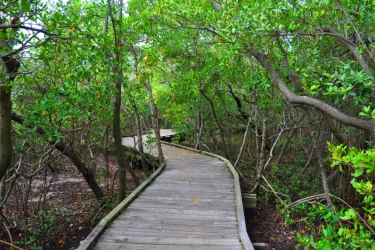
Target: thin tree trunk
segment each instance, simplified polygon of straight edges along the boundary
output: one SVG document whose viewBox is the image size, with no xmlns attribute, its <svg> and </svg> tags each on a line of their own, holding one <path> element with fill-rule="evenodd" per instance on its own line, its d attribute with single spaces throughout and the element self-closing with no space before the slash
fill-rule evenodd
<svg viewBox="0 0 375 250">
<path fill-rule="evenodd" d="M 126 197 L 126 169 L 129 168 L 129 164 L 126 159 L 122 143 L 121 128 L 121 122 L 120 118 L 121 112 L 121 95 L 122 83 L 121 85 L 122 77 L 122 73 L 118 66 L 115 66 L 116 81 L 115 86 L 117 92 L 115 95 L 114 107 L 113 120 L 113 135 L 115 144 L 116 152 L 116 158 L 118 163 L 119 169 L 119 189 L 117 199 L 117 205 Z M 119 56 L 118 53 L 115 57 L 118 64 L 119 62 Z"/>
<path fill-rule="evenodd" d="M 4 74 L 5 77 L 0 78 L 0 181 L 6 173 L 11 164 L 12 154 L 12 132 L 11 128 L 12 122 L 12 110 L 11 91 L 10 87 L 6 83 L 8 77 L 11 82 L 15 79 L 17 73 L 20 66 L 19 61 L 13 58 L 7 56 L 5 57 L 0 57 L 0 74 Z M 7 42 L 0 41 L 0 48 L 7 46 Z M 1 19 L 0 22 L 1 25 Z"/>
<path fill-rule="evenodd" d="M 109 13 L 111 18 L 114 35 L 114 39 L 115 53 L 114 58 L 115 64 L 113 68 L 115 77 L 115 87 L 116 91 L 114 100 L 113 127 L 113 134 L 116 152 L 116 157 L 119 168 L 119 176 L 118 180 L 119 184 L 119 189 L 117 197 L 117 205 L 126 197 L 126 169 L 129 168 L 129 163 L 126 159 L 122 143 L 121 128 L 121 122 L 120 115 L 121 117 L 122 86 L 123 76 L 121 68 L 121 59 L 120 55 L 122 27 L 122 22 L 123 0 L 119 0 L 119 18 L 116 23 L 116 21 L 114 18 L 114 14 L 111 10 L 111 3 L 112 2 L 108 1 L 109 9 Z"/>
<path fill-rule="evenodd" d="M 7 175 L 4 175 L 0 181 L 0 205 L 5 197 L 6 191 L 6 179 Z"/>
<path fill-rule="evenodd" d="M 109 155 L 108 149 L 109 139 L 109 131 L 110 125 L 108 125 L 106 127 L 105 134 L 105 138 L 104 142 L 105 142 L 103 153 L 104 155 L 104 159 L 105 177 L 107 177 L 108 178 L 110 174 Z M 107 181 L 107 187 L 108 185 L 108 179 Z"/>
<path fill-rule="evenodd" d="M 240 149 L 240 151 L 237 158 L 236 162 L 234 163 L 234 167 L 236 167 L 241 157 L 243 150 L 244 149 L 247 136 L 249 128 L 251 123 L 251 119 L 248 119 L 248 123 L 246 129 L 243 139 L 242 145 Z"/>
<path fill-rule="evenodd" d="M 266 134 L 267 128 L 266 121 L 265 121 L 262 119 L 261 118 L 263 134 L 262 135 L 260 150 L 259 162 L 257 168 L 256 179 L 256 183 L 254 187 L 251 191 L 251 193 L 256 193 L 256 195 L 259 191 L 260 185 L 262 181 L 262 178 L 265 161 L 266 149 Z"/>
<path fill-rule="evenodd" d="M 90 171 L 85 164 L 78 156 L 74 151 L 72 148 L 68 147 L 65 143 L 61 141 L 57 143 L 56 141 L 50 141 L 48 142 L 52 145 L 67 157 L 68 157 L 81 173 L 90 187 L 97 199 L 100 200 L 104 198 L 105 196 L 100 187 L 96 181 L 94 176 Z M 24 121 L 23 117 L 20 116 L 14 113 L 12 113 L 12 120 L 22 125 Z M 35 131 L 40 135 L 44 135 L 45 131 L 41 128 L 39 128 Z"/>
<path fill-rule="evenodd" d="M 143 134 L 141 125 L 140 116 L 138 112 L 138 109 L 135 103 L 133 103 L 133 107 L 135 114 L 136 125 L 136 129 L 137 137 L 138 139 L 136 143 L 139 151 L 142 155 L 144 154 L 143 141 Z M 148 169 L 147 164 L 143 157 L 141 157 L 141 160 L 142 168 L 144 172 L 148 172 Z"/>
<path fill-rule="evenodd" d="M 12 140 L 11 133 L 12 135 L 11 126 L 11 114 L 12 110 L 11 95 L 11 91 L 6 89 L 6 88 L 1 81 L 0 90 L 0 178 L 1 180 L 10 166 L 12 155 Z"/>
<path fill-rule="evenodd" d="M 158 155 L 161 162 L 164 162 L 164 158 L 162 149 L 161 145 L 160 126 L 160 121 L 157 108 L 153 98 L 152 88 L 151 87 L 148 78 L 148 82 L 146 82 L 144 81 L 143 83 L 146 88 L 148 92 L 149 98 L 149 102 L 152 116 L 153 120 L 152 125 L 156 139 L 156 143 L 157 147 Z"/>
<path fill-rule="evenodd" d="M 289 144 L 290 141 L 295 133 L 297 129 L 296 127 L 301 123 L 305 115 L 305 113 L 302 113 L 297 120 L 294 125 L 294 128 L 288 133 L 286 141 L 283 146 L 279 154 L 276 164 L 279 165 L 281 162 L 284 155 L 286 149 Z"/>
<path fill-rule="evenodd" d="M 194 148 L 197 149 L 199 149 L 199 146 L 203 131 L 204 122 L 203 121 L 203 114 L 200 112 L 199 111 L 197 115 L 197 119 L 196 136 L 196 144 Z"/>
<path fill-rule="evenodd" d="M 325 165 L 323 161 L 323 147 L 322 142 L 316 142 L 315 151 L 317 155 L 318 159 L 319 167 L 320 165 L 320 170 L 322 178 L 323 187 L 326 201 L 331 210 L 334 211 L 333 204 L 330 198 L 330 192 L 327 179 L 327 174 Z"/>
<path fill-rule="evenodd" d="M 223 129 L 219 120 L 216 113 L 215 107 L 212 100 L 208 97 L 203 89 L 199 89 L 200 92 L 205 98 L 209 103 L 210 107 L 212 113 L 219 130 L 220 135 L 224 149 L 225 156 L 229 159 L 229 155 L 227 149 L 226 143 L 225 136 Z"/>
</svg>

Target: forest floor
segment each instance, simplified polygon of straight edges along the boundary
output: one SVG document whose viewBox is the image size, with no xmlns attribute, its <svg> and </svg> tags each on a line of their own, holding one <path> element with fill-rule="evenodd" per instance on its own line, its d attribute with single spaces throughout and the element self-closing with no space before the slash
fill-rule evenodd
<svg viewBox="0 0 375 250">
<path fill-rule="evenodd" d="M 296 245 L 298 244 L 297 233 L 304 235 L 308 235 L 308 229 L 304 228 L 303 223 L 299 222 L 289 225 L 285 224 L 285 217 L 281 213 L 272 197 L 272 194 L 265 193 L 262 189 L 257 197 L 257 208 L 253 209 L 244 209 L 248 234 L 253 243 L 264 243 L 268 244 L 268 249 L 285 250 L 296 249 Z M 254 183 L 251 183 L 241 177 L 241 189 L 243 193 L 250 193 Z M 246 169 L 241 173 L 251 177 L 251 173 L 250 169 Z"/>
<path fill-rule="evenodd" d="M 300 225 L 296 224 L 288 226 L 283 222 L 283 217 L 277 210 L 275 204 L 268 203 L 264 202 L 260 202 L 260 203 L 256 209 L 245 209 L 245 214 L 248 233 L 250 238 L 252 242 L 257 243 L 267 243 L 270 249 L 283 250 L 296 249 L 296 245 L 298 244 L 297 237 L 298 232 L 304 235 L 305 231 Z"/>
<path fill-rule="evenodd" d="M 82 240 L 84 240 L 97 224 L 114 206 L 117 190 L 116 180 L 113 185 L 113 176 L 117 168 L 116 162 L 113 157 L 110 161 L 111 166 L 110 175 L 112 177 L 107 179 L 103 178 L 100 184 L 110 197 L 106 203 L 102 205 L 98 203 L 93 194 L 80 173 L 67 167 L 68 170 L 60 170 L 54 174 L 49 171 L 44 175 L 38 177 L 31 182 L 19 182 L 15 185 L 14 192 L 10 195 L 8 204 L 6 210 L 6 215 L 11 222 L 16 222 L 8 226 L 0 225 L 0 240 L 6 242 L 23 249 L 59 249 L 61 250 L 77 248 Z M 129 194 L 136 187 L 130 175 L 128 175 L 127 189 Z M 139 171 L 137 174 L 141 182 L 145 178 L 143 172 Z M 0 250 L 10 248 L 2 242 Z"/>
</svg>

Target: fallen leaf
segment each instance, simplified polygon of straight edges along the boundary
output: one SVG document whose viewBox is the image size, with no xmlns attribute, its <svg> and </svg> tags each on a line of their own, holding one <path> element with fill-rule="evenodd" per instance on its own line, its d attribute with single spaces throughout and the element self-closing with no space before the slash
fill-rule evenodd
<svg viewBox="0 0 375 250">
<path fill-rule="evenodd" d="M 191 239 L 192 237 L 190 234 L 187 238 Z"/>
<path fill-rule="evenodd" d="M 199 203 L 197 201 L 194 197 L 192 200 L 192 204 L 196 205 L 197 204 Z"/>
<path fill-rule="evenodd" d="M 78 229 L 80 230 L 83 230 L 83 227 L 81 226 L 80 225 Z"/>
<path fill-rule="evenodd" d="M 212 211 L 216 214 L 217 210 Z"/>
</svg>

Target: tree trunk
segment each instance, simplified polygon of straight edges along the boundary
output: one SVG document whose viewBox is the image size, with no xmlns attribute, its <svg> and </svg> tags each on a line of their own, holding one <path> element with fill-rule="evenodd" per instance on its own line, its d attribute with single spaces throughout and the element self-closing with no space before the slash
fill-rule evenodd
<svg viewBox="0 0 375 250">
<path fill-rule="evenodd" d="M 238 163 L 241 158 L 243 150 L 245 146 L 245 144 L 247 137 L 248 131 L 251 123 L 251 119 L 248 119 L 248 123 L 246 129 L 243 139 L 243 140 L 240 150 L 239 154 L 238 154 L 236 162 L 234 164 L 235 169 Z"/>
<path fill-rule="evenodd" d="M 203 121 L 203 114 L 202 112 L 198 112 L 197 117 L 196 135 L 196 144 L 194 148 L 197 149 L 199 149 L 199 146 L 203 131 L 204 122 Z"/>
<path fill-rule="evenodd" d="M 116 156 L 119 167 L 119 189 L 117 199 L 117 205 L 126 197 L 126 169 L 129 168 L 129 164 L 126 160 L 124 151 L 122 143 L 121 128 L 120 114 L 121 110 L 121 90 L 122 72 L 116 65 L 115 69 L 116 77 L 117 77 L 115 86 L 117 92 L 115 95 L 114 107 L 113 120 L 113 135 L 115 144 L 116 152 Z M 120 56 L 116 55 L 115 57 L 118 63 L 119 57 Z"/>
<path fill-rule="evenodd" d="M 56 143 L 55 141 L 51 141 L 50 143 L 51 145 L 55 145 L 56 149 L 57 149 L 70 159 L 77 168 L 81 173 L 95 195 L 95 197 L 99 200 L 103 199 L 105 196 L 100 187 L 96 181 L 94 176 L 90 171 L 85 164 L 71 148 L 67 147 L 65 143 L 61 142 Z"/>
<path fill-rule="evenodd" d="M 2 179 L 11 164 L 12 152 L 12 137 L 11 122 L 12 112 L 11 91 L 10 87 L 7 86 L 6 82 L 8 81 L 7 76 L 11 82 L 15 79 L 15 75 L 18 71 L 20 64 L 16 59 L 8 57 L 0 58 L 0 69 L 1 67 L 0 74 L 5 74 L 5 77 L 0 78 L 0 180 Z M 4 43 L 0 41 L 0 45 Z"/>
<path fill-rule="evenodd" d="M 216 113 L 215 107 L 212 100 L 208 97 L 203 89 L 199 89 L 200 92 L 205 98 L 209 103 L 210 107 L 212 113 L 219 130 L 220 135 L 222 142 L 224 150 L 225 155 L 229 160 L 229 155 L 227 149 L 226 141 L 225 139 L 225 135 L 223 129 L 219 120 Z"/>
<path fill-rule="evenodd" d="M 150 107 L 152 115 L 153 120 L 152 125 L 155 134 L 156 140 L 156 142 L 158 153 L 159 158 L 161 162 L 164 162 L 164 158 L 161 145 L 160 126 L 160 121 L 157 108 L 154 101 L 152 91 L 152 89 L 149 83 L 150 82 L 143 82 L 143 83 L 147 90 L 149 95 L 149 99 Z"/>
<path fill-rule="evenodd" d="M 253 193 L 257 194 L 259 191 L 259 190 L 262 180 L 263 171 L 265 163 L 266 151 L 266 139 L 267 125 L 265 120 L 261 119 L 262 125 L 263 134 L 261 135 L 261 139 L 260 152 L 259 161 L 257 167 L 256 179 L 256 183 L 254 187 L 251 191 L 251 193 Z"/>
<path fill-rule="evenodd" d="M 4 198 L 5 198 L 6 190 L 6 181 L 7 175 L 4 175 L 0 181 L 0 204 L 2 203 Z"/>
<path fill-rule="evenodd" d="M 301 123 L 305 115 L 305 113 L 304 113 L 300 115 L 300 116 L 297 120 L 294 125 L 294 127 L 289 133 L 287 136 L 286 142 L 284 144 L 279 154 L 279 156 L 277 160 L 276 165 L 279 165 L 281 162 L 284 155 L 286 149 L 289 144 L 290 141 L 295 133 L 297 129 L 296 127 Z"/>
<path fill-rule="evenodd" d="M 2 179 L 9 167 L 11 163 L 12 153 L 12 140 L 11 133 L 12 135 L 11 126 L 11 114 L 12 108 L 11 97 L 11 93 L 9 89 L 7 90 L 1 81 L 0 90 L 0 179 Z"/>
<path fill-rule="evenodd" d="M 137 137 L 138 139 L 136 143 L 139 151 L 142 155 L 144 154 L 143 141 L 143 134 L 141 125 L 140 116 L 138 112 L 138 109 L 135 103 L 133 103 L 133 107 L 135 114 L 136 125 L 136 129 Z M 148 169 L 147 164 L 143 158 L 142 156 L 141 159 L 142 168 L 144 172 L 148 172 Z"/>
<path fill-rule="evenodd" d="M 108 178 L 110 174 L 109 155 L 108 148 L 109 141 L 108 143 L 109 135 L 109 131 L 110 125 L 107 125 L 106 127 L 105 134 L 105 138 L 104 142 L 105 142 L 103 153 L 104 155 L 104 159 L 105 177 L 107 177 Z M 108 185 L 108 180 L 107 183 Z"/>
<path fill-rule="evenodd" d="M 323 143 L 317 141 L 316 144 L 315 149 L 318 159 L 318 163 L 319 163 L 322 180 L 323 187 L 326 201 L 329 208 L 333 211 L 334 211 L 333 203 L 332 202 L 330 198 L 330 192 L 327 179 L 327 174 L 325 165 L 323 161 Z"/>
<path fill-rule="evenodd" d="M 298 104 L 307 105 L 315 108 L 334 119 L 346 125 L 358 128 L 366 131 L 370 133 L 373 141 L 375 138 L 374 129 L 375 127 L 375 120 L 363 120 L 353 116 L 350 116 L 340 111 L 326 103 L 317 99 L 306 96 L 301 96 L 297 95 L 290 91 L 283 81 L 279 73 L 272 66 L 267 60 L 265 55 L 257 50 L 253 46 L 249 45 L 249 49 L 251 54 L 255 57 L 262 66 L 269 74 L 273 82 L 279 89 L 286 100 L 291 103 Z"/>
<path fill-rule="evenodd" d="M 94 176 L 90 171 L 85 164 L 78 156 L 74 151 L 74 150 L 68 147 L 65 143 L 61 141 L 57 143 L 55 142 L 57 141 L 49 141 L 49 143 L 55 147 L 57 149 L 64 155 L 69 158 L 81 173 L 90 187 L 97 199 L 100 200 L 104 198 L 105 196 L 100 187 L 96 181 Z M 12 120 L 20 124 L 23 124 L 24 120 L 22 116 L 15 114 L 13 111 L 12 116 Z M 40 135 L 44 135 L 45 131 L 41 128 L 39 128 L 35 131 Z"/>
<path fill-rule="evenodd" d="M 108 6 L 109 14 L 111 18 L 114 35 L 114 44 L 115 50 L 114 54 L 115 64 L 113 68 L 115 79 L 114 78 L 116 91 L 114 100 L 113 123 L 113 134 L 116 152 L 116 156 L 119 169 L 119 185 L 119 189 L 117 197 L 117 205 L 126 197 L 126 169 L 129 168 L 129 163 L 126 159 L 122 143 L 121 128 L 121 121 L 120 117 L 121 113 L 122 89 L 122 85 L 123 77 L 121 68 L 121 60 L 120 53 L 122 33 L 122 22 L 123 0 L 119 0 L 119 19 L 116 21 L 114 18 L 114 14 L 111 10 L 111 1 L 107 2 Z"/>
</svg>

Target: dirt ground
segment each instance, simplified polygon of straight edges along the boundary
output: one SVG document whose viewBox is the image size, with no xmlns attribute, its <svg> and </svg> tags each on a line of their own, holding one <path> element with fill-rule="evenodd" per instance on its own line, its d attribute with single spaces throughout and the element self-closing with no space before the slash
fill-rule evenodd
<svg viewBox="0 0 375 250">
<path fill-rule="evenodd" d="M 100 184 L 109 197 L 105 204 L 99 204 L 95 198 L 89 187 L 79 172 L 69 167 L 54 174 L 48 171 L 46 175 L 39 176 L 30 183 L 21 181 L 16 184 L 13 192 L 10 196 L 6 210 L 6 215 L 11 223 L 11 225 L 0 225 L 0 250 L 10 249 L 9 244 L 24 249 L 73 249 L 77 248 L 82 240 L 85 239 L 95 226 L 114 206 L 117 190 L 117 184 L 113 177 L 117 166 L 114 158 L 110 158 L 111 170 L 110 178 L 102 178 Z M 129 193 L 136 188 L 134 182 L 128 174 L 127 191 Z M 141 181 L 146 178 L 141 170 L 136 172 Z M 27 198 L 28 202 L 24 202 Z"/>
</svg>

